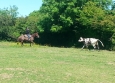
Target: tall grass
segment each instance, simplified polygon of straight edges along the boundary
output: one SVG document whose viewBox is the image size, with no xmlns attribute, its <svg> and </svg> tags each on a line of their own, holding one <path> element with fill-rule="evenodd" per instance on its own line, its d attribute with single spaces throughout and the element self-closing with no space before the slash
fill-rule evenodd
<svg viewBox="0 0 115 83">
<path fill-rule="evenodd" d="M 16 43 L 8 42 L 0 42 L 0 82 L 3 83 L 115 83 L 115 53 L 114 51 L 110 51 L 102 50 L 100 52 L 96 51 L 80 50 L 82 49 L 72 48 L 66 48 L 50 47 L 46 46 L 34 45 L 31 47 L 27 43 L 25 46 L 21 47 L 20 45 L 16 45 Z"/>
</svg>

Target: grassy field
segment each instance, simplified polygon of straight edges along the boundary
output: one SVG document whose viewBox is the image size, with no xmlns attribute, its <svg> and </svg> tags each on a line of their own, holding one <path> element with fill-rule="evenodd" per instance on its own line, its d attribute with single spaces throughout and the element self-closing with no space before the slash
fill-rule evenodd
<svg viewBox="0 0 115 83">
<path fill-rule="evenodd" d="M 100 52 L 96 51 L 80 50 L 82 49 L 74 48 L 65 48 L 51 47 L 45 46 L 35 45 L 31 47 L 27 43 L 25 46 L 21 47 L 21 46 L 11 42 L 0 42 L 0 83 L 115 83 L 115 52 L 111 51 L 101 50 Z"/>
</svg>

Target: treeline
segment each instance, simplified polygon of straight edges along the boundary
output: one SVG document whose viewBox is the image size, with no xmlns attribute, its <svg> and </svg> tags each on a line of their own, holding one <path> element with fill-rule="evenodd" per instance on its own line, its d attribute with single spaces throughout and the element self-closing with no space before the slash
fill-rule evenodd
<svg viewBox="0 0 115 83">
<path fill-rule="evenodd" d="M 38 11 L 34 11 L 27 16 L 21 16 L 19 17 L 17 12 L 18 8 L 19 7 L 13 6 L 9 8 L 0 9 L 0 38 L 1 40 L 5 40 L 14 41 L 18 36 L 24 32 L 26 27 L 28 27 L 31 29 L 31 33 L 35 32 L 39 32 L 40 38 L 35 40 L 37 44 L 38 43 L 41 44 L 45 44 L 53 46 L 65 46 L 69 47 L 73 46 L 78 47 L 80 46 L 80 43 L 78 43 L 78 40 L 80 36 L 85 37 L 92 37 L 100 39 L 104 43 L 105 47 L 105 49 L 111 50 L 115 50 L 115 5 L 113 1 L 111 0 L 43 0 L 43 3 L 41 7 Z"/>
</svg>

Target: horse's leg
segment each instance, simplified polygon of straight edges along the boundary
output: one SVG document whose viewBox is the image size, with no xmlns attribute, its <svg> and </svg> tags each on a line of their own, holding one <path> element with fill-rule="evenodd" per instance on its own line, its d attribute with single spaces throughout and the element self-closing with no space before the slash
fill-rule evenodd
<svg viewBox="0 0 115 83">
<path fill-rule="evenodd" d="M 85 43 L 81 49 L 84 49 L 85 45 L 86 46 Z"/>
<path fill-rule="evenodd" d="M 89 51 L 90 50 L 88 46 L 90 45 L 86 45 L 86 47 Z"/>
<path fill-rule="evenodd" d="M 17 39 L 17 46 L 19 43 L 19 39 Z"/>
<path fill-rule="evenodd" d="M 23 46 L 23 41 L 21 41 L 21 46 Z"/>
<path fill-rule="evenodd" d="M 96 50 L 96 44 L 91 45 L 93 46 L 94 50 Z"/>
<path fill-rule="evenodd" d="M 96 47 L 97 45 L 98 52 L 100 50 L 98 42 L 97 43 Z"/>
<path fill-rule="evenodd" d="M 30 39 L 30 48 L 32 45 L 31 46 L 32 42 Z"/>
<path fill-rule="evenodd" d="M 20 42 L 17 42 L 17 46 L 19 43 Z"/>
<path fill-rule="evenodd" d="M 30 43 L 30 48 L 31 46 L 31 41 Z"/>
<path fill-rule="evenodd" d="M 30 46 L 31 46 L 35 43 L 33 41 L 30 41 Z"/>
</svg>

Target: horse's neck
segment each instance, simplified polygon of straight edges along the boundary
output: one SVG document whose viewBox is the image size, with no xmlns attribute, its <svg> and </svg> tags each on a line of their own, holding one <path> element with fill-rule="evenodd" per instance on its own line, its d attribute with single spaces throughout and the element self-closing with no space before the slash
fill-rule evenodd
<svg viewBox="0 0 115 83">
<path fill-rule="evenodd" d="M 33 39 L 35 36 L 35 34 L 32 34 Z"/>
</svg>

